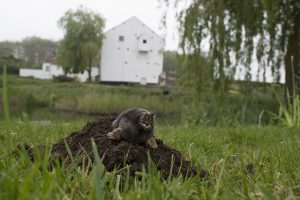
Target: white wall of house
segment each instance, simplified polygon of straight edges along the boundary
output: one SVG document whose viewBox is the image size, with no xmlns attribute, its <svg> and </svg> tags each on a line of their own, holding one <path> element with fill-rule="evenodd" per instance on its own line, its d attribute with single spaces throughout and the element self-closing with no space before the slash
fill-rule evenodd
<svg viewBox="0 0 300 200">
<path fill-rule="evenodd" d="M 106 32 L 101 51 L 100 66 L 100 78 L 102 82 L 132 82 L 144 84 L 148 83 L 157 84 L 159 80 L 159 76 L 163 70 L 163 50 L 165 42 L 162 38 L 144 24 L 137 17 L 132 17 L 118 26 Z"/>
<path fill-rule="evenodd" d="M 51 79 L 50 75 L 49 73 L 45 73 L 41 70 L 35 69 L 20 69 L 19 74 L 20 77 L 32 77 L 40 79 Z"/>
<path fill-rule="evenodd" d="M 19 73 L 20 77 L 32 77 L 40 79 L 46 79 L 48 80 L 53 79 L 54 76 L 60 76 L 64 74 L 62 67 L 55 65 L 57 64 L 47 63 L 43 63 L 42 68 L 43 69 L 20 69 Z M 86 82 L 88 78 L 88 72 L 86 71 L 83 72 L 85 73 L 71 74 L 66 75 L 69 77 L 77 77 L 80 82 Z M 94 78 L 99 75 L 99 67 L 92 67 L 91 73 L 92 79 L 96 79 Z"/>
</svg>

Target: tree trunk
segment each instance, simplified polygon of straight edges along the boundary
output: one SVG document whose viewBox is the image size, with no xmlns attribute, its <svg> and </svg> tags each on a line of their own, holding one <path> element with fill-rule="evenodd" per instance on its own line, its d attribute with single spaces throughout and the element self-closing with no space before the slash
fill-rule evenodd
<svg viewBox="0 0 300 200">
<path fill-rule="evenodd" d="M 286 81 L 285 86 L 286 98 L 291 100 L 291 99 L 295 94 L 296 90 L 295 75 L 299 75 L 300 70 L 299 69 L 300 65 L 299 60 L 299 55 L 300 45 L 299 47 L 300 41 L 299 29 L 300 23 L 300 14 L 299 14 L 295 17 L 294 22 L 293 31 L 289 37 L 288 39 L 287 48 L 287 52 L 284 58 L 285 70 L 285 77 Z"/>
<path fill-rule="evenodd" d="M 89 65 L 87 70 L 88 72 L 88 82 L 91 82 L 92 80 L 91 74 L 92 66 L 92 61 L 91 58 L 89 61 Z"/>
<path fill-rule="evenodd" d="M 292 63 L 291 61 L 292 57 L 292 53 L 288 50 L 284 58 L 285 70 L 285 95 L 288 100 L 292 95 L 293 97 L 294 89 L 293 80 L 292 67 Z M 289 46 L 291 46 L 289 41 L 288 44 L 288 49 L 290 48 Z M 290 38 L 289 39 L 290 41 Z"/>
</svg>

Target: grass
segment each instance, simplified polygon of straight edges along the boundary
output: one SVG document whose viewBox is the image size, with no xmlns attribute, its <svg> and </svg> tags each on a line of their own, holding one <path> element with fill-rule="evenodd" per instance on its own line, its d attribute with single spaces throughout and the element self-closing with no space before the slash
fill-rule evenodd
<svg viewBox="0 0 300 200">
<path fill-rule="evenodd" d="M 168 180 L 161 181 L 158 173 L 154 170 L 142 174 L 141 180 L 127 178 L 119 175 L 116 171 L 109 173 L 104 170 L 99 157 L 90 174 L 86 169 L 58 167 L 52 170 L 46 169 L 48 156 L 42 157 L 36 162 L 32 164 L 24 154 L 19 162 L 12 157 L 11 151 L 16 144 L 25 142 L 35 145 L 44 143 L 48 146 L 74 131 L 81 129 L 85 122 L 81 121 L 65 123 L 37 124 L 25 120 L 17 122 L 0 122 L 0 143 L 0 199 L 140 199 L 282 199 L 286 198 L 297 199 L 300 195 L 300 153 L 300 141 L 299 128 L 288 128 L 276 126 L 259 127 L 255 126 L 240 126 L 225 128 L 193 126 L 183 124 L 174 126 L 157 125 L 157 137 L 163 140 L 165 144 L 181 151 L 198 169 L 203 168 L 208 170 L 210 175 L 207 181 L 202 181 L 197 177 L 184 180 L 180 177 Z M 247 171 L 246 166 L 250 163 L 254 165 L 254 174 Z"/>
<path fill-rule="evenodd" d="M 293 97 L 293 103 L 289 102 L 287 106 L 280 102 L 280 106 L 279 113 L 278 117 L 281 122 L 288 127 L 300 127 L 300 96 L 298 95 L 297 95 Z"/>
<path fill-rule="evenodd" d="M 3 67 L 2 81 L 3 79 L 2 83 L 3 85 L 2 90 L 2 94 L 3 98 L 2 96 L 3 108 L 4 118 L 5 120 L 9 120 L 10 116 L 9 107 L 8 97 L 7 76 L 7 71 L 6 71 L 7 69 L 5 64 Z"/>
<path fill-rule="evenodd" d="M 252 95 L 234 94 L 214 94 L 211 92 L 203 95 L 201 100 L 198 102 L 189 101 L 191 102 L 186 102 L 184 111 L 183 112 L 184 120 L 192 124 L 198 124 L 212 126 L 221 126 L 225 127 L 239 125 L 239 124 L 246 125 L 258 125 L 256 124 L 264 125 L 273 124 L 277 122 L 273 116 L 269 115 L 262 115 L 262 110 L 268 111 L 274 113 L 278 113 L 279 104 L 276 99 L 271 95 L 266 95 L 258 93 Z"/>
<path fill-rule="evenodd" d="M 170 96 L 163 96 L 161 88 L 118 85 L 118 86 L 105 85 L 94 83 L 89 84 L 71 83 L 58 83 L 49 81 L 45 81 L 28 78 L 26 79 L 13 76 L 8 76 L 8 83 L 10 94 L 10 104 L 12 108 L 12 112 L 20 115 L 20 111 L 29 111 L 33 109 L 48 108 L 52 110 L 58 110 L 69 111 L 88 114 L 117 113 L 129 107 L 144 107 L 149 109 L 158 113 L 177 113 L 181 111 L 180 105 L 183 98 L 179 98 L 180 94 L 177 90 L 172 90 Z"/>
<path fill-rule="evenodd" d="M 184 88 L 172 88 L 169 95 L 163 96 L 161 88 L 118 85 L 115 86 L 98 84 L 60 83 L 27 78 L 21 78 L 14 76 L 8 76 L 8 87 L 10 94 L 9 99 L 11 111 L 11 117 L 16 120 L 25 113 L 33 120 L 66 120 L 62 117 L 55 117 L 55 115 L 61 115 L 64 111 L 64 116 L 68 115 L 68 119 L 76 119 L 85 115 L 96 115 L 108 113 L 118 113 L 130 107 L 143 107 L 155 112 L 157 114 L 166 114 L 174 118 L 173 122 L 183 121 L 192 124 L 198 124 L 212 126 L 230 126 L 240 124 L 251 125 L 259 123 L 263 125 L 273 123 L 274 116 L 263 114 L 261 116 L 262 110 L 277 114 L 279 105 L 275 97 L 270 94 L 266 95 L 266 92 L 259 92 L 249 95 L 245 95 L 238 93 L 234 94 L 222 95 L 216 94 L 212 91 L 203 92 L 202 97 L 200 102 L 194 102 L 192 92 Z M 5 118 L 1 112 L 0 117 Z"/>
<path fill-rule="evenodd" d="M 13 121 L 0 121 L 0 199 L 299 199 L 300 193 L 300 153 L 300 128 L 285 126 L 273 123 L 271 118 L 259 114 L 264 110 L 277 114 L 279 105 L 275 98 L 269 95 L 258 95 L 244 96 L 240 94 L 232 94 L 228 96 L 220 96 L 210 93 L 204 94 L 200 103 L 192 103 L 189 91 L 172 90 L 170 96 L 164 97 L 160 89 L 152 88 L 121 86 L 114 86 L 94 84 L 58 83 L 33 79 L 26 79 L 8 75 L 8 88 L 10 95 L 10 106 L 25 113 L 16 115 Z M 36 146 L 40 144 L 46 144 L 48 152 L 52 144 L 74 131 L 80 130 L 85 125 L 85 118 L 80 116 L 74 120 L 66 122 L 64 114 L 62 120 L 44 121 L 33 121 L 26 113 L 31 113 L 27 110 L 37 106 L 39 113 L 37 119 L 50 119 L 49 114 L 43 109 L 62 110 L 70 110 L 83 113 L 106 113 L 119 112 L 127 107 L 144 107 L 159 112 L 176 112 L 182 114 L 182 121 L 173 125 L 168 125 L 158 118 L 156 126 L 157 137 L 161 139 L 168 145 L 178 150 L 199 169 L 207 169 L 210 175 L 208 179 L 203 181 L 198 177 L 187 179 L 180 177 L 162 181 L 159 174 L 154 168 L 140 173 L 140 179 L 129 179 L 126 175 L 126 168 L 122 169 L 122 177 L 118 171 L 106 172 L 94 146 L 94 153 L 96 160 L 90 173 L 87 169 L 79 168 L 74 164 L 67 168 L 58 166 L 52 170 L 48 170 L 49 155 L 40 156 L 35 163 L 31 163 L 25 153 L 21 154 L 21 160 L 15 160 L 11 152 L 18 143 L 27 143 Z M 281 114 L 283 121 L 291 113 L 292 118 L 298 120 L 298 106 Z M 55 113 L 52 118 L 59 118 Z"/>
<path fill-rule="evenodd" d="M 177 106 L 180 104 L 180 100 L 178 101 L 174 101 L 168 97 L 164 97 L 161 95 L 148 95 L 132 94 L 116 93 L 108 91 L 109 92 L 101 93 L 94 91 L 90 92 L 86 92 L 81 95 L 82 96 L 78 95 L 72 98 L 64 98 L 56 101 L 54 108 L 60 110 L 74 110 L 74 107 L 78 112 L 87 113 L 117 113 L 127 108 L 132 107 L 143 107 L 150 110 L 160 113 L 165 112 L 180 112 L 180 108 Z"/>
</svg>

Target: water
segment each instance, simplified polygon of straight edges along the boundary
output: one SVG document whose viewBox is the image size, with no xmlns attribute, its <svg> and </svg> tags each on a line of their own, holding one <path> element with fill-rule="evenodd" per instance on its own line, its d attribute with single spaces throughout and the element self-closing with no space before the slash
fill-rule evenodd
<svg viewBox="0 0 300 200">
<path fill-rule="evenodd" d="M 105 113 L 93 114 L 76 112 L 59 110 L 55 110 L 48 108 L 34 108 L 28 109 L 15 109 L 11 110 L 11 119 L 14 120 L 20 120 L 25 119 L 37 123 L 45 124 L 53 122 L 59 122 L 64 121 L 62 122 L 75 121 L 92 121 L 104 116 L 109 115 L 109 113 Z M 164 114 L 158 114 L 156 117 L 156 122 L 159 124 L 167 124 L 171 125 L 180 123 L 181 117 L 180 113 L 166 113 Z M 2 115 L 0 119 L 4 119 Z"/>
</svg>

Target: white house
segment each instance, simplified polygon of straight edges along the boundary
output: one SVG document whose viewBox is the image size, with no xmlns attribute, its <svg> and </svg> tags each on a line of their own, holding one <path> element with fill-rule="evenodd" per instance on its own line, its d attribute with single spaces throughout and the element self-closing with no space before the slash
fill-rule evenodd
<svg viewBox="0 0 300 200">
<path fill-rule="evenodd" d="M 32 77 L 40 79 L 53 79 L 53 77 L 55 77 L 60 76 L 64 74 L 63 68 L 59 66 L 53 62 L 47 60 L 43 63 L 42 68 L 43 69 L 20 69 L 19 74 L 22 77 Z M 69 74 L 66 76 L 71 77 L 75 77 L 79 80 L 77 81 L 83 82 L 87 81 L 88 77 L 88 72 L 86 71 L 83 72 L 85 73 L 73 74 Z M 99 75 L 99 68 L 97 67 L 92 67 L 91 73 L 92 79 L 96 79 L 94 78 Z"/>
<path fill-rule="evenodd" d="M 144 84 L 157 84 L 159 81 L 159 77 L 163 70 L 163 57 L 164 39 L 157 34 L 136 17 L 133 17 L 106 32 L 101 51 L 100 66 L 100 78 L 101 82 L 128 82 Z"/>
</svg>

